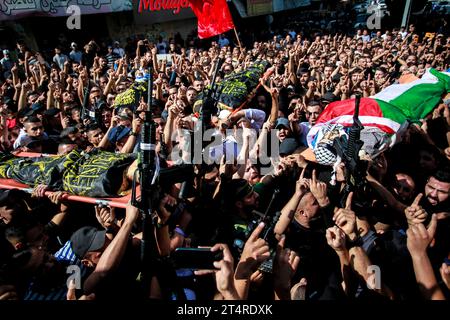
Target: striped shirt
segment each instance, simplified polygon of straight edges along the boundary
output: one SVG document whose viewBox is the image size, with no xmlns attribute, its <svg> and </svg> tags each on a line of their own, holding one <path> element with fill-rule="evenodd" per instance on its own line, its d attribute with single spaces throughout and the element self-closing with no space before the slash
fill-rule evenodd
<svg viewBox="0 0 450 320">
<path fill-rule="evenodd" d="M 49 292 L 43 293 L 37 291 L 34 287 L 34 283 L 32 281 L 29 286 L 24 295 L 24 300 L 39 301 L 57 301 L 66 300 L 67 292 L 67 287 L 66 283 L 64 283 L 51 289 Z M 67 267 L 77 265 L 80 269 L 81 283 L 85 279 L 87 274 L 88 270 L 75 255 L 72 249 L 70 241 L 67 241 L 62 248 L 61 248 L 53 255 L 57 260 L 67 266 Z M 71 276 L 68 272 L 68 277 Z"/>
</svg>

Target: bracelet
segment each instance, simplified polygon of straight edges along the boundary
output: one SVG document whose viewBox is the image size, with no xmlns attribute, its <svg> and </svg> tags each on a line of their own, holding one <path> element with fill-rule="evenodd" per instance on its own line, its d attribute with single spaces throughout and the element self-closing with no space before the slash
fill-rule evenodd
<svg viewBox="0 0 450 320">
<path fill-rule="evenodd" d="M 358 237 L 352 241 L 348 241 L 347 244 L 347 249 L 350 249 L 354 247 L 361 246 L 362 246 L 364 242 L 362 238 L 360 236 L 356 236 Z"/>
<path fill-rule="evenodd" d="M 108 233 L 114 235 L 116 235 L 116 229 L 113 227 L 111 226 L 109 227 L 105 230 L 107 234 Z"/>
<path fill-rule="evenodd" d="M 184 237 L 186 237 L 185 233 L 184 232 L 181 228 L 177 226 L 174 230 L 174 232 L 175 232 Z"/>
</svg>

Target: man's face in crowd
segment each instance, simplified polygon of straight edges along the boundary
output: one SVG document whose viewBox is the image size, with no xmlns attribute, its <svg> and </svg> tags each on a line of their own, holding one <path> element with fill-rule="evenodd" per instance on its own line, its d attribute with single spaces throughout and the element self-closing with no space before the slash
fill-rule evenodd
<svg viewBox="0 0 450 320">
<path fill-rule="evenodd" d="M 42 123 L 43 122 L 35 122 L 31 123 L 27 122 L 26 124 L 25 122 L 24 128 L 28 136 L 38 138 L 43 136 L 44 130 Z"/>
<path fill-rule="evenodd" d="M 257 97 L 257 101 L 258 107 L 262 109 L 263 111 L 267 106 L 266 100 L 265 96 L 262 95 Z"/>
<path fill-rule="evenodd" d="M 198 91 L 196 92 L 201 92 L 203 89 L 203 81 L 197 80 L 195 80 L 193 84 L 194 88 Z"/>
<path fill-rule="evenodd" d="M 102 57 L 101 59 L 100 57 L 100 66 L 103 68 L 107 66 L 107 61 L 106 59 Z"/>
<path fill-rule="evenodd" d="M 101 92 L 99 87 L 94 87 L 90 92 L 90 103 L 94 105 L 101 96 Z"/>
<path fill-rule="evenodd" d="M 331 75 L 333 71 L 333 68 L 330 66 L 326 66 L 324 69 L 324 74 L 326 78 L 329 78 Z"/>
<path fill-rule="evenodd" d="M 415 55 L 409 55 L 406 61 L 407 65 L 410 66 L 415 65 L 417 61 L 417 59 Z"/>
<path fill-rule="evenodd" d="M 309 73 L 305 72 L 306 73 L 302 73 L 299 80 L 302 86 L 306 86 L 307 82 L 309 78 Z"/>
<path fill-rule="evenodd" d="M 310 125 L 314 126 L 319 116 L 322 111 L 322 108 L 319 106 L 307 106 L 306 111 L 306 116 Z"/>
<path fill-rule="evenodd" d="M 304 227 L 309 228 L 310 226 L 310 222 L 316 217 L 318 213 L 320 208 L 318 203 L 313 194 L 309 192 L 304 195 L 300 201 L 299 205 L 297 207 L 294 217 L 297 222 Z"/>
<path fill-rule="evenodd" d="M 259 194 L 254 191 L 248 195 L 241 200 L 237 201 L 236 203 L 237 207 L 241 209 L 248 214 L 249 214 L 258 207 L 259 203 Z"/>
<path fill-rule="evenodd" d="M 309 57 L 309 64 L 311 65 L 315 65 L 317 58 L 318 57 L 314 54 L 311 54 Z"/>
<path fill-rule="evenodd" d="M 117 84 L 116 91 L 119 94 L 127 90 L 127 85 L 125 83 L 121 82 L 121 84 L 120 82 L 118 86 Z"/>
<path fill-rule="evenodd" d="M 366 58 L 360 58 L 358 62 L 360 67 L 362 68 L 366 68 L 367 66 L 367 62 Z"/>
<path fill-rule="evenodd" d="M 177 96 L 178 90 L 177 88 L 170 88 L 169 91 L 169 95 L 173 97 L 171 98 L 175 98 L 176 94 Z"/>
<path fill-rule="evenodd" d="M 450 187 L 450 183 L 442 182 L 433 177 L 430 177 L 426 185 L 425 186 L 425 195 L 427 199 L 432 206 L 435 206 L 449 199 Z"/>
<path fill-rule="evenodd" d="M 108 79 L 106 77 L 102 77 L 99 79 L 100 87 L 104 89 L 106 86 L 108 82 Z"/>
<path fill-rule="evenodd" d="M 63 103 L 72 102 L 74 102 L 74 95 L 72 93 L 65 91 L 62 95 L 62 97 Z"/>
<path fill-rule="evenodd" d="M 162 118 L 154 118 L 154 121 L 156 125 L 156 138 L 159 142 L 160 136 L 160 135 L 164 133 L 164 130 L 166 123 Z"/>
<path fill-rule="evenodd" d="M 193 89 L 189 89 L 188 91 L 187 89 L 186 96 L 187 100 L 191 106 L 192 105 L 193 105 L 197 97 L 197 91 Z"/>
<path fill-rule="evenodd" d="M 37 94 L 32 94 L 30 95 L 29 95 L 27 100 L 28 104 L 34 104 L 37 100 L 39 97 L 39 95 Z"/>
<path fill-rule="evenodd" d="M 432 153 L 429 152 L 425 150 L 421 150 L 420 152 L 419 150 L 419 165 L 421 169 L 428 173 L 433 171 L 437 166 L 437 161 Z"/>
<path fill-rule="evenodd" d="M 112 116 L 112 111 L 108 110 L 103 110 L 101 115 L 102 119 L 102 122 L 105 127 L 109 128 L 111 122 Z"/>
<path fill-rule="evenodd" d="M 247 165 L 246 171 L 244 175 L 244 179 L 245 179 L 252 185 L 256 184 L 257 183 L 261 181 L 258 169 L 253 165 L 249 164 L 251 165 Z"/>
<path fill-rule="evenodd" d="M 381 70 L 376 70 L 375 74 L 374 76 L 375 80 L 379 80 L 383 79 L 385 75 L 383 71 Z"/>
<path fill-rule="evenodd" d="M 278 128 L 277 135 L 278 138 L 281 142 L 289 136 L 291 132 L 291 129 L 289 128 L 287 128 L 283 125 Z"/>
<path fill-rule="evenodd" d="M 95 146 L 97 148 L 104 136 L 104 134 L 100 128 L 95 129 L 97 130 L 91 130 L 87 132 L 87 134 L 88 142 Z"/>
<path fill-rule="evenodd" d="M 3 205 L 5 206 L 0 206 L 0 221 L 1 221 L 5 224 L 9 224 L 11 221 L 13 217 L 15 210 L 12 206 L 8 205 Z"/>
<path fill-rule="evenodd" d="M 396 179 L 394 188 L 393 188 L 395 192 L 399 197 L 401 201 L 406 202 L 410 202 L 410 201 L 413 197 L 415 193 L 415 183 L 414 181 L 409 175 L 401 173 L 397 173 L 399 174 L 396 174 L 395 179 Z"/>
</svg>

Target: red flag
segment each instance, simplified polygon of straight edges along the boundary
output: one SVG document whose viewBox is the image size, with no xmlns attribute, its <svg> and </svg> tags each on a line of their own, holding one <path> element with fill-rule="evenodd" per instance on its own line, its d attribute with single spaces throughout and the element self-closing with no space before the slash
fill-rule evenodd
<svg viewBox="0 0 450 320">
<path fill-rule="evenodd" d="M 198 19 L 198 35 L 200 39 L 211 37 L 225 32 L 235 27 L 227 4 L 225 0 L 189 0 L 192 9 Z"/>
</svg>

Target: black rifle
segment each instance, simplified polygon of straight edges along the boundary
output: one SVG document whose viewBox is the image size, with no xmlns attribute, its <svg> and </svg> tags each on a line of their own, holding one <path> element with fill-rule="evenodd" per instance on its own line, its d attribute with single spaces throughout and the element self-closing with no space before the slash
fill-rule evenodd
<svg viewBox="0 0 450 320">
<path fill-rule="evenodd" d="M 202 107 L 201 117 L 200 117 L 202 125 L 203 132 L 211 128 L 211 116 L 218 113 L 217 106 L 218 101 L 217 99 L 218 89 L 216 84 L 216 80 L 217 74 L 220 68 L 224 61 L 224 58 L 219 58 L 214 71 L 209 88 L 207 90 L 205 97 L 203 98 Z"/>
<path fill-rule="evenodd" d="M 272 195 L 272 197 L 264 213 L 264 214 L 256 210 L 252 212 L 254 218 L 249 224 L 246 231 L 245 235 L 247 239 L 255 229 L 263 221 L 265 225 L 259 236 L 262 239 L 266 240 L 268 244 L 271 251 L 271 257 L 260 265 L 259 270 L 267 273 L 271 273 L 276 246 L 278 241 L 275 237 L 274 231 L 276 224 L 280 218 L 281 212 L 279 211 L 274 211 L 273 208 L 275 200 L 280 193 L 279 189 L 275 189 Z M 235 241 L 235 244 L 242 244 L 238 248 L 241 253 L 244 245 L 246 245 L 242 242 Z"/>
<path fill-rule="evenodd" d="M 82 104 L 81 118 L 82 120 L 89 119 L 90 119 L 90 116 L 88 108 L 89 100 L 89 82 L 88 85 L 84 88 L 83 105 Z"/>
<path fill-rule="evenodd" d="M 148 100 L 149 109 L 146 111 L 137 111 L 137 115 L 144 113 L 143 125 L 141 127 L 141 137 L 138 167 L 134 174 L 132 193 L 132 205 L 136 207 L 141 211 L 143 219 L 142 226 L 143 238 L 142 236 L 141 255 L 142 266 L 141 273 L 141 280 L 144 296 L 148 297 L 152 276 L 156 274 L 163 292 L 163 296 L 170 299 L 173 289 L 179 300 L 185 300 L 184 291 L 176 286 L 176 274 L 174 269 L 170 267 L 170 263 L 166 260 L 159 257 L 156 241 L 154 234 L 156 219 L 152 214 L 160 200 L 161 187 L 159 181 L 163 173 L 159 172 L 156 150 L 156 125 L 152 117 L 152 89 L 153 85 L 151 69 L 149 67 Z M 184 170 L 190 170 L 184 167 L 182 168 L 171 168 L 166 170 L 163 179 L 168 183 L 174 183 L 186 176 Z M 141 193 L 141 197 L 139 201 L 136 194 L 137 180 L 138 172 Z"/>
<path fill-rule="evenodd" d="M 348 133 L 348 140 L 345 134 L 335 139 L 333 145 L 338 155 L 342 160 L 346 168 L 346 179 L 345 186 L 342 192 L 342 196 L 340 202 L 341 207 L 345 207 L 346 200 L 350 192 L 354 192 L 353 202 L 360 207 L 364 207 L 364 194 L 367 183 L 366 179 L 368 164 L 368 162 L 359 158 L 359 153 L 363 145 L 363 141 L 360 140 L 360 134 L 364 127 L 359 119 L 359 108 L 361 96 L 360 94 L 355 94 L 355 109 L 353 117 L 353 124 Z"/>
</svg>

